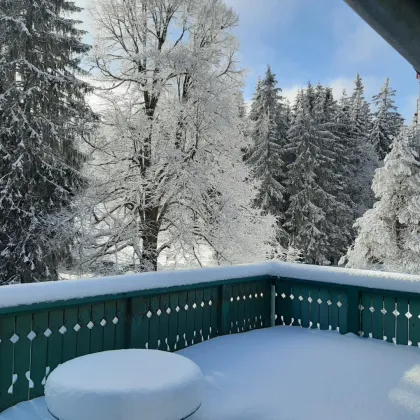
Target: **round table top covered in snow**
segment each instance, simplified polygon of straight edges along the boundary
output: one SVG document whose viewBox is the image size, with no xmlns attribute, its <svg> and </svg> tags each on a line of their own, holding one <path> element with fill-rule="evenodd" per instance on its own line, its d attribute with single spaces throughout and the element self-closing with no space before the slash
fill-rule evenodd
<svg viewBox="0 0 420 420">
<path fill-rule="evenodd" d="M 200 407 L 203 387 L 203 377 L 200 369 L 194 362 L 180 355 L 156 350 L 143 350 L 131 349 L 101 352 L 80 357 L 67 362 L 57 367 L 48 377 L 45 389 L 45 397 L 48 408 L 52 415 L 60 420 L 142 420 L 180 420 L 188 417 Z"/>
</svg>

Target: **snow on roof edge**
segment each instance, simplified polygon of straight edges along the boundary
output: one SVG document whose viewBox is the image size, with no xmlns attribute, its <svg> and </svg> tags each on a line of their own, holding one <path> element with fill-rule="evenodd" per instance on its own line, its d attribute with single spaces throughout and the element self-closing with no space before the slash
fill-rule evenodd
<svg viewBox="0 0 420 420">
<path fill-rule="evenodd" d="M 21 305 L 29 305 L 37 303 L 125 293 L 156 288 L 164 288 L 240 278 L 268 275 L 305 280 L 371 288 L 414 293 L 420 293 L 420 276 L 404 274 L 330 267 L 325 267 L 292 263 L 270 261 L 258 264 L 203 268 L 186 270 L 157 272 L 84 279 L 39 283 L 12 285 L 0 287 L 0 308 L 14 307 Z"/>
</svg>

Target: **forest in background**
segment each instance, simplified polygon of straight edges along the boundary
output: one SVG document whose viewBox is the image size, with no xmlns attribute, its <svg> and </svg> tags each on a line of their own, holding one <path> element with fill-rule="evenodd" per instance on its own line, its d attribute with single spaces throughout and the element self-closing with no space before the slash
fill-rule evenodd
<svg viewBox="0 0 420 420">
<path fill-rule="evenodd" d="M 257 262 L 272 259 L 322 265 L 332 265 L 420 273 L 419 240 L 420 195 L 418 130 L 404 125 L 394 103 L 395 92 L 387 79 L 381 91 L 369 102 L 364 95 L 363 79 L 357 74 L 353 91 L 334 99 L 331 87 L 308 83 L 291 105 L 281 97 L 281 89 L 270 67 L 257 85 L 251 105 L 247 109 L 242 96 L 244 73 L 237 59 L 239 44 L 231 30 L 238 24 L 238 16 L 220 0 L 95 0 L 92 12 L 96 30 L 93 48 L 81 42 L 85 33 L 77 28 L 80 9 L 72 3 L 53 0 L 4 0 L 0 6 L 0 279 L 3 284 L 58 280 L 61 274 L 82 275 L 139 272 L 195 266 Z M 91 110 L 88 102 L 93 92 L 100 98 L 100 105 Z"/>
</svg>

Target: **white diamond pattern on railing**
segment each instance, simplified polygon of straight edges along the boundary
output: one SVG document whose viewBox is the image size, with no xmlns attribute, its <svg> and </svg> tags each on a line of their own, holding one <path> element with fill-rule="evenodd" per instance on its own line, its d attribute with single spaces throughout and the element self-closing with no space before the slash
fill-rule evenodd
<svg viewBox="0 0 420 420">
<path fill-rule="evenodd" d="M 158 316 L 161 316 L 162 312 L 159 308 L 156 313 Z"/>
<path fill-rule="evenodd" d="M 292 293 L 290 296 L 291 301 L 292 300 L 294 299 L 294 295 Z"/>
<path fill-rule="evenodd" d="M 94 326 L 94 323 L 91 321 L 89 321 L 88 325 L 87 323 L 87 328 L 91 330 Z"/>
<path fill-rule="evenodd" d="M 384 316 L 387 312 L 388 311 L 384 308 L 383 309 L 382 307 L 381 312 Z"/>
<path fill-rule="evenodd" d="M 117 317 L 114 317 L 112 321 L 112 322 L 115 326 L 119 321 Z"/>
<path fill-rule="evenodd" d="M 48 328 L 44 331 L 44 336 L 48 338 L 49 337 L 52 335 L 52 331 Z"/>
<path fill-rule="evenodd" d="M 152 316 L 152 312 L 149 310 L 146 314 L 146 316 L 150 319 Z"/>
<path fill-rule="evenodd" d="M 308 297 L 308 302 L 310 303 L 314 302 L 313 301 L 312 297 Z"/>
<path fill-rule="evenodd" d="M 318 304 L 322 304 L 322 301 L 319 297 L 317 301 Z"/>
<path fill-rule="evenodd" d="M 327 302 L 328 306 L 332 305 L 331 299 L 330 301 L 328 298 Z"/>
<path fill-rule="evenodd" d="M 337 304 L 337 305 L 340 309 L 342 305 L 341 301 L 338 301 Z"/>
<path fill-rule="evenodd" d="M 27 338 L 31 341 L 36 337 L 36 333 L 35 332 L 31 330 L 31 331 L 27 336 Z"/>
<path fill-rule="evenodd" d="M 171 308 L 168 307 L 166 311 L 166 312 L 169 316 L 171 312 Z"/>
<path fill-rule="evenodd" d="M 375 311 L 375 309 L 372 305 L 369 309 L 371 313 L 374 313 Z"/>
<path fill-rule="evenodd" d="M 393 312 L 392 312 L 395 317 L 398 317 L 400 314 L 396 308 Z"/>
<path fill-rule="evenodd" d="M 67 332 L 67 328 L 65 326 L 61 326 L 59 330 L 57 331 L 61 332 L 59 333 L 63 335 Z"/>
<path fill-rule="evenodd" d="M 14 344 L 16 344 L 19 340 L 19 336 L 17 334 L 13 334 L 13 335 L 10 339 L 10 341 Z"/>
<path fill-rule="evenodd" d="M 101 326 L 104 327 L 107 325 L 107 321 L 104 319 L 102 319 L 100 323 Z"/>
<path fill-rule="evenodd" d="M 409 320 L 412 316 L 412 315 L 408 310 L 407 313 L 405 315 Z"/>
<path fill-rule="evenodd" d="M 300 295 L 298 298 L 300 301 L 303 301 L 304 298 Z"/>
<path fill-rule="evenodd" d="M 81 328 L 81 327 L 78 323 L 74 326 L 73 330 L 74 328 L 74 331 L 78 332 Z"/>
</svg>

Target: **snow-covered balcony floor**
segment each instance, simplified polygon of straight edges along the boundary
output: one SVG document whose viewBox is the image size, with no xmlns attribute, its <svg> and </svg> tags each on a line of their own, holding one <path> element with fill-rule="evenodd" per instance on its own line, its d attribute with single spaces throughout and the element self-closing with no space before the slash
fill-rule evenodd
<svg viewBox="0 0 420 420">
<path fill-rule="evenodd" d="M 201 368 L 207 380 L 206 394 L 202 407 L 190 420 L 295 420 L 320 419 L 361 420 L 365 419 L 396 420 L 420 418 L 420 348 L 398 346 L 377 340 L 360 338 L 350 335 L 342 336 L 335 332 L 303 329 L 295 327 L 277 327 L 221 337 L 185 349 L 180 353 L 196 362 Z M 53 420 L 46 410 L 43 397 L 16 406 L 0 415 L 0 420 Z"/>
</svg>

